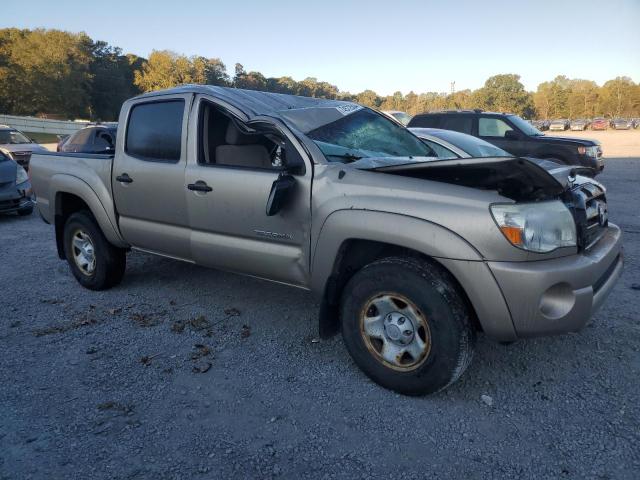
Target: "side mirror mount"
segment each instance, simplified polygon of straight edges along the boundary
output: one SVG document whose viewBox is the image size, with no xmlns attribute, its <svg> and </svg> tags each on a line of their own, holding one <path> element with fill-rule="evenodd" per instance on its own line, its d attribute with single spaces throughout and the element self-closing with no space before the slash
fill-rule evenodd
<svg viewBox="0 0 640 480">
<path fill-rule="evenodd" d="M 278 176 L 278 178 L 273 182 L 266 207 L 266 216 L 272 216 L 278 213 L 283 208 L 294 189 L 296 182 L 294 177 L 288 174 L 283 173 Z"/>
<path fill-rule="evenodd" d="M 520 135 L 519 133 L 514 130 L 507 130 L 506 132 L 505 130 L 504 138 L 510 140 L 519 140 L 521 136 Z"/>
<path fill-rule="evenodd" d="M 305 163 L 303 159 L 295 147 L 289 143 L 282 149 L 283 165 L 285 170 L 289 173 L 295 175 L 303 175 L 306 170 Z"/>
</svg>

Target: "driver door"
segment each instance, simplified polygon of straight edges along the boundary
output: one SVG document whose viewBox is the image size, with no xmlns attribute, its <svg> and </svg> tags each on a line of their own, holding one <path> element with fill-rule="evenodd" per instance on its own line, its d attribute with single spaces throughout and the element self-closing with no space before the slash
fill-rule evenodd
<svg viewBox="0 0 640 480">
<path fill-rule="evenodd" d="M 198 151 L 190 157 L 185 173 L 185 192 L 191 231 L 191 249 L 193 260 L 198 264 L 251 275 L 298 286 L 307 286 L 308 278 L 311 216 L 310 207 L 311 167 L 307 164 L 306 173 L 295 176 L 296 185 L 282 210 L 273 216 L 266 216 L 266 207 L 272 185 L 282 171 L 274 157 L 272 166 L 262 163 L 251 166 L 253 156 L 262 138 L 242 139 L 241 144 L 229 149 L 226 142 L 234 140 L 224 133 L 230 119 L 220 114 L 219 108 L 202 97 L 197 100 L 198 115 L 193 115 L 189 131 L 193 133 L 191 151 Z M 218 147 L 211 147 L 211 151 L 230 150 L 224 156 L 212 154 L 211 158 L 203 158 L 202 142 L 218 142 Z M 294 148 L 292 144 L 284 142 L 280 150 Z M 209 109 L 215 109 L 217 113 L 209 115 Z M 231 164 L 222 164 L 223 160 Z"/>
</svg>

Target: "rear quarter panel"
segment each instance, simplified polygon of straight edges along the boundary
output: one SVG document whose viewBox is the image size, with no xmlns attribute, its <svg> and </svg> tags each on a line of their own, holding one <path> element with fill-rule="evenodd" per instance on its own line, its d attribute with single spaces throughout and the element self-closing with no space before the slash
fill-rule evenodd
<svg viewBox="0 0 640 480">
<path fill-rule="evenodd" d="M 44 154 L 34 154 L 31 160 L 31 177 L 39 211 L 47 222 L 53 223 L 60 207 L 57 203 L 62 193 L 66 193 L 78 196 L 86 203 L 109 241 L 117 246 L 127 247 L 118 230 L 116 215 L 113 201 L 111 185 L 111 176 L 112 156 L 106 155 L 77 154 L 65 153 L 46 153 Z"/>
</svg>

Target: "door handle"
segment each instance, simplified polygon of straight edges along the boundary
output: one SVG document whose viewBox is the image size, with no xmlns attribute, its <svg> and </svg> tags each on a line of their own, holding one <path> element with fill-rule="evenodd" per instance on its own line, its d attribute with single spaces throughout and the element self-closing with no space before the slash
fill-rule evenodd
<svg viewBox="0 0 640 480">
<path fill-rule="evenodd" d="M 116 177 L 116 181 L 123 183 L 132 183 L 133 181 L 133 180 L 127 173 L 123 173 L 123 174 Z"/>
<path fill-rule="evenodd" d="M 187 188 L 192 191 L 205 192 L 211 192 L 213 189 L 204 182 L 202 181 L 197 181 L 197 182 L 190 184 L 187 185 Z"/>
</svg>

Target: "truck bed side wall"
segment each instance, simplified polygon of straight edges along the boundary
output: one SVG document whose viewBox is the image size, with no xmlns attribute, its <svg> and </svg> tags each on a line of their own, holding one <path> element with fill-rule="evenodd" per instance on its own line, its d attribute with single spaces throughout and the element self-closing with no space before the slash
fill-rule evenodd
<svg viewBox="0 0 640 480">
<path fill-rule="evenodd" d="M 44 219 L 50 223 L 54 223 L 56 214 L 61 213 L 59 202 L 63 197 L 59 194 L 69 194 L 77 196 L 88 206 L 106 237 L 115 246 L 124 247 L 128 246 L 119 233 L 117 226 L 116 214 L 112 198 L 111 181 L 111 175 L 112 157 L 104 155 L 66 154 L 34 154 L 31 160 L 32 181 L 38 202 L 38 208 Z"/>
</svg>

